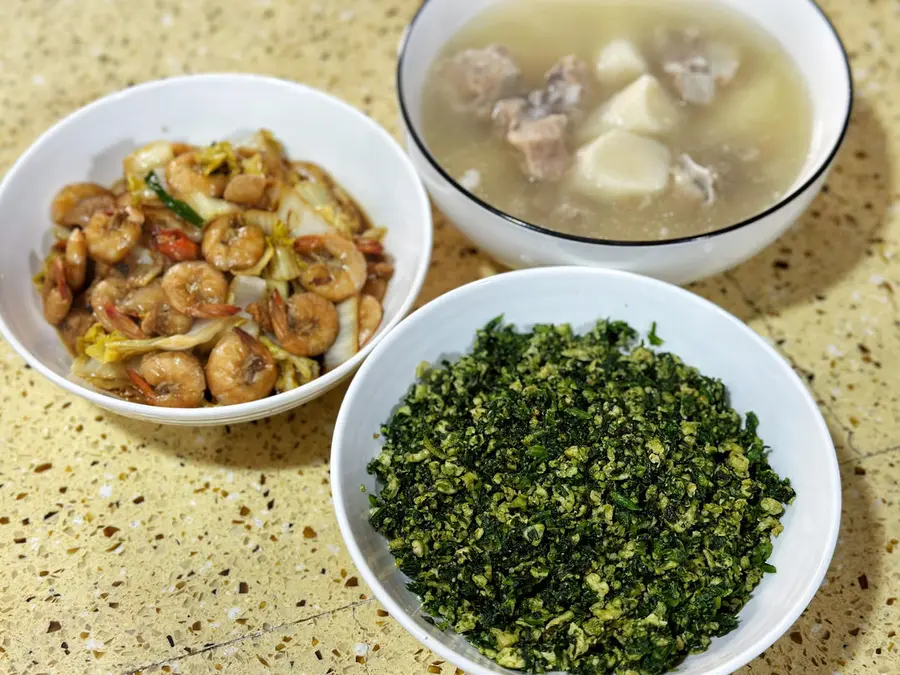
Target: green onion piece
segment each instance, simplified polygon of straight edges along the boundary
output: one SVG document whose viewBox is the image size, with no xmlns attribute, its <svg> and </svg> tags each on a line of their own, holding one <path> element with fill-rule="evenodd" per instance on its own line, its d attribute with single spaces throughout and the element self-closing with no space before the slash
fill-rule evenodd
<svg viewBox="0 0 900 675">
<path fill-rule="evenodd" d="M 168 194 L 161 184 L 156 174 L 150 171 L 145 178 L 145 183 L 157 196 L 164 205 L 178 216 L 189 223 L 201 228 L 204 224 L 204 219 L 190 206 L 186 203 L 175 198 Z"/>
</svg>

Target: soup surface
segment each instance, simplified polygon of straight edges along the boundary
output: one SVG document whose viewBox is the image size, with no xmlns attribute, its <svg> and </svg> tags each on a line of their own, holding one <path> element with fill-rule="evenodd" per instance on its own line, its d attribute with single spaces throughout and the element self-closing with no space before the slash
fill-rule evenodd
<svg viewBox="0 0 900 675">
<path fill-rule="evenodd" d="M 523 220 L 568 234 L 615 240 L 660 240 L 707 233 L 754 216 L 776 203 L 792 187 L 807 157 L 812 129 L 812 112 L 804 81 L 791 58 L 774 38 L 747 18 L 711 3 L 689 0 L 503 0 L 473 19 L 443 47 L 426 81 L 422 113 L 423 138 L 439 163 L 461 184 L 492 205 Z"/>
</svg>

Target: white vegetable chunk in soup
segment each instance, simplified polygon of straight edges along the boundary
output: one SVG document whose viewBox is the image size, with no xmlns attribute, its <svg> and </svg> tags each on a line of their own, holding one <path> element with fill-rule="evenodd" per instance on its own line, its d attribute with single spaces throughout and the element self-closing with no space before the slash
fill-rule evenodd
<svg viewBox="0 0 900 675">
<path fill-rule="evenodd" d="M 451 176 L 482 199 L 517 218 L 564 233 L 602 239 L 634 241 L 660 240 L 708 233 L 757 215 L 781 200 L 797 179 L 809 151 L 813 123 L 810 100 L 799 70 L 777 41 L 749 19 L 732 10 L 696 0 L 501 0 L 470 21 L 445 45 L 431 67 L 423 98 L 422 131 L 428 149 Z"/>
</svg>

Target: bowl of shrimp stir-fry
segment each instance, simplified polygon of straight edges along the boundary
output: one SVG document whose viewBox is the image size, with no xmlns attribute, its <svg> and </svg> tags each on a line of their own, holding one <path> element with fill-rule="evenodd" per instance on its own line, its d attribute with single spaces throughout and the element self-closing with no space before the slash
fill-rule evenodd
<svg viewBox="0 0 900 675">
<path fill-rule="evenodd" d="M 258 76 L 181 77 L 135 88 L 88 106 L 47 133 L 16 165 L 0 188 L 0 210 L 35 166 L 28 160 L 48 154 L 42 146 L 64 144 L 68 127 L 83 127 L 93 111 L 102 126 L 104 108 L 138 99 L 170 101 L 163 118 L 166 134 L 122 151 L 114 130 L 95 125 L 91 133 L 109 137 L 84 174 L 76 170 L 44 202 L 44 212 L 28 213 L 33 312 L 9 309 L 7 292 L 22 282 L 22 259 L 1 250 L 0 327 L 9 341 L 36 367 L 62 386 L 118 413 L 161 422 L 203 424 L 245 421 L 285 410 L 322 394 L 350 374 L 377 340 L 406 314 L 422 283 L 430 251 L 430 215 L 424 191 L 402 151 L 376 124 L 337 100 L 302 86 Z M 191 105 L 205 91 L 214 100 L 228 99 L 226 113 Z M 259 96 L 293 106 L 260 115 Z M 191 116 L 210 116 L 211 136 L 199 138 L 203 126 Z M 48 331 L 56 331 L 55 346 L 47 345 Z M 40 240 L 31 234 L 45 222 Z M 261 123 L 249 132 L 247 121 Z"/>
</svg>

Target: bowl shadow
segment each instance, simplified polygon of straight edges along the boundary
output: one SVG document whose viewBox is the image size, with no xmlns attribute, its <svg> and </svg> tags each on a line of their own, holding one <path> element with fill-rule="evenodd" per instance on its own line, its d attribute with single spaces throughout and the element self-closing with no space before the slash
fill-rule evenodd
<svg viewBox="0 0 900 675">
<path fill-rule="evenodd" d="M 704 295 L 704 288 L 728 285 L 729 281 L 736 285 L 746 304 L 729 302 L 727 308 L 746 321 L 761 315 L 777 315 L 794 306 L 826 298 L 829 291 L 852 273 L 862 260 L 876 255 L 877 248 L 884 240 L 881 233 L 891 204 L 892 164 L 888 152 L 888 135 L 872 104 L 864 98 L 857 98 L 845 142 L 823 191 L 797 223 L 780 238 L 753 258 L 726 273 L 689 286 Z"/>
<path fill-rule="evenodd" d="M 855 463 L 857 457 L 848 449 L 838 448 L 841 465 L 841 480 L 844 499 L 842 507 L 842 521 L 835 553 L 822 585 L 804 613 L 780 639 L 750 664 L 736 671 L 734 675 L 768 675 L 773 672 L 783 672 L 784 667 L 793 672 L 830 674 L 841 670 L 849 659 L 854 656 L 866 628 L 877 623 L 873 619 L 882 598 L 874 589 L 886 589 L 892 584 L 884 564 L 883 545 L 885 537 L 884 525 L 871 507 L 877 499 L 862 468 Z"/>
<path fill-rule="evenodd" d="M 151 451 L 168 453 L 191 463 L 242 469 L 284 469 L 328 463 L 334 422 L 350 381 L 341 384 L 313 401 L 287 412 L 249 422 L 231 425 L 201 427 L 169 426 L 136 420 L 116 415 L 109 415 L 106 420 L 133 439 L 138 447 L 142 446 Z"/>
</svg>

